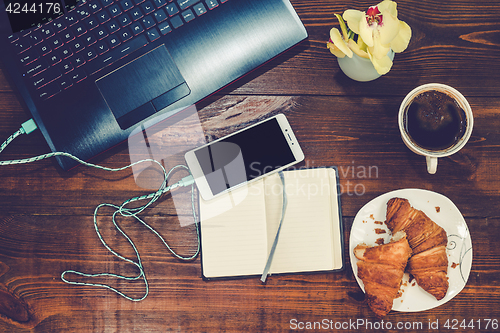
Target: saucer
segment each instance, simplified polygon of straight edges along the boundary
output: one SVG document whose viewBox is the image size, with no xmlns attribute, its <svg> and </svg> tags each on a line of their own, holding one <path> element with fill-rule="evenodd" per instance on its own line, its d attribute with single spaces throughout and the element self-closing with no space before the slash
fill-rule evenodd
<svg viewBox="0 0 500 333">
<path fill-rule="evenodd" d="M 409 274 L 405 272 L 400 290 L 402 294 L 394 300 L 392 310 L 404 312 L 416 312 L 431 309 L 447 302 L 457 295 L 466 285 L 470 273 L 472 262 L 472 244 L 468 228 L 463 216 L 453 202 L 445 196 L 431 191 L 419 189 L 403 189 L 386 193 L 372 200 L 361 208 L 354 219 L 350 234 L 349 249 L 350 259 L 353 272 L 360 287 L 364 291 L 363 282 L 357 276 L 357 259 L 354 255 L 353 250 L 358 244 L 363 243 L 372 246 L 383 240 L 385 244 L 389 242 L 392 235 L 385 223 L 386 217 L 386 206 L 389 199 L 396 197 L 408 199 L 412 207 L 422 211 L 431 219 L 445 230 L 448 236 L 447 252 L 449 264 L 448 271 L 449 286 L 447 294 L 442 300 L 438 300 L 418 286 L 416 280 L 409 281 Z"/>
</svg>

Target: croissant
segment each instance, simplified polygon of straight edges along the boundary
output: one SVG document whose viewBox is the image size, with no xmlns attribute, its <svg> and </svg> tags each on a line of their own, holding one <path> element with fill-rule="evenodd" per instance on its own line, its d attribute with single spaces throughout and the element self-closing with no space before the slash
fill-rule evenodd
<svg viewBox="0 0 500 333">
<path fill-rule="evenodd" d="M 397 297 L 408 259 L 412 253 L 405 233 L 401 231 L 393 236 L 390 243 L 372 247 L 365 245 L 357 245 L 354 249 L 354 254 L 359 261 L 357 262 L 358 276 L 363 282 L 365 290 L 365 298 L 368 305 L 378 317 L 382 317 L 389 313 L 393 305 L 393 300 Z"/>
<path fill-rule="evenodd" d="M 393 198 L 388 201 L 387 206 L 386 224 L 393 233 L 400 231 L 404 231 L 407 235 L 408 241 L 414 255 L 408 260 L 408 272 L 414 276 L 419 286 L 439 300 L 445 297 L 449 286 L 447 274 L 448 264 L 448 258 L 446 253 L 447 237 L 446 231 L 435 223 L 423 212 L 412 207 L 407 199 L 397 198 Z"/>
</svg>

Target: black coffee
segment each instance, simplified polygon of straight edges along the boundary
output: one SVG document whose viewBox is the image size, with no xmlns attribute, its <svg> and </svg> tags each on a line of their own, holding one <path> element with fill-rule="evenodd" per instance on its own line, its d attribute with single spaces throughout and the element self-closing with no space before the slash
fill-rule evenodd
<svg viewBox="0 0 500 333">
<path fill-rule="evenodd" d="M 423 148 L 429 150 L 442 150 L 450 147 L 457 143 L 464 134 L 467 124 L 466 115 L 464 111 L 453 98 L 446 94 L 435 90 L 430 90 L 417 95 L 413 100 L 407 109 L 405 116 L 405 128 L 414 143 Z"/>
</svg>

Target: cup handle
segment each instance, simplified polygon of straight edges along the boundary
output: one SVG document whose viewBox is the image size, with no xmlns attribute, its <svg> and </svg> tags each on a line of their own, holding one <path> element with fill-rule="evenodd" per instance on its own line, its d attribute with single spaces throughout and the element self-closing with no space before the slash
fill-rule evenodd
<svg viewBox="0 0 500 333">
<path fill-rule="evenodd" d="M 431 174 L 435 174 L 437 170 L 438 158 L 436 157 L 426 156 L 427 168 L 428 173 Z"/>
</svg>

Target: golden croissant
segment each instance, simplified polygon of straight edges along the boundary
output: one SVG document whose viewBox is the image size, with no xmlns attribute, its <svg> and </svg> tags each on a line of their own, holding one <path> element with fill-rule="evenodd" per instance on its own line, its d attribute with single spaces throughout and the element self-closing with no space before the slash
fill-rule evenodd
<svg viewBox="0 0 500 333">
<path fill-rule="evenodd" d="M 404 231 L 407 235 L 408 241 L 413 253 L 412 257 L 408 261 L 407 271 L 414 276 L 419 286 L 439 300 L 445 297 L 449 286 L 447 274 L 448 264 L 448 259 L 446 251 L 447 237 L 445 230 L 432 221 L 425 213 L 412 207 L 407 199 L 397 198 L 393 198 L 388 201 L 387 206 L 386 224 L 393 233 L 400 231 Z"/>
<path fill-rule="evenodd" d="M 365 297 L 367 304 L 378 317 L 382 317 L 389 313 L 393 305 L 393 300 L 397 297 L 408 259 L 412 252 L 407 240 L 406 234 L 402 231 L 393 235 L 390 243 L 377 246 L 357 245 L 354 249 L 354 254 L 359 261 L 357 262 L 358 276 L 363 282 L 366 296 Z"/>
</svg>

